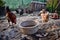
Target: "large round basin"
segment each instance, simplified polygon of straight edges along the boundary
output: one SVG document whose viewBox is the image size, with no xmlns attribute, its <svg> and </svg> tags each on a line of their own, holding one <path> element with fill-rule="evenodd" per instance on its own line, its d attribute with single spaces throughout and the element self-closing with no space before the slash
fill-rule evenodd
<svg viewBox="0 0 60 40">
<path fill-rule="evenodd" d="M 38 27 L 38 22 L 37 22 L 30 20 L 26 20 L 28 21 L 23 21 L 20 25 L 20 29 L 23 34 L 33 34 L 37 32 L 39 28 Z"/>
</svg>

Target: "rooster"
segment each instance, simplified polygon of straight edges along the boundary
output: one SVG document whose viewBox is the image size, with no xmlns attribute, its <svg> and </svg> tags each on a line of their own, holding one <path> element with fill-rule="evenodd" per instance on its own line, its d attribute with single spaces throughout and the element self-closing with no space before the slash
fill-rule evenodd
<svg viewBox="0 0 60 40">
<path fill-rule="evenodd" d="M 16 24 L 16 15 L 12 13 L 8 7 L 6 9 L 6 16 L 9 24 L 9 26 L 11 21 L 12 25 L 14 24 L 12 23 Z"/>
</svg>

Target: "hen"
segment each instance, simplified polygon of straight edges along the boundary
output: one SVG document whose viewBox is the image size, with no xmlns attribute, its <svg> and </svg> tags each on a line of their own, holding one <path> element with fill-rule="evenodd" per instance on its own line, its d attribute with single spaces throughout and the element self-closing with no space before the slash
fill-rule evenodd
<svg viewBox="0 0 60 40">
<path fill-rule="evenodd" d="M 11 12 L 9 8 L 7 8 L 6 11 L 6 15 L 9 25 L 11 21 L 13 25 L 14 22 L 16 25 L 16 15 Z"/>
</svg>

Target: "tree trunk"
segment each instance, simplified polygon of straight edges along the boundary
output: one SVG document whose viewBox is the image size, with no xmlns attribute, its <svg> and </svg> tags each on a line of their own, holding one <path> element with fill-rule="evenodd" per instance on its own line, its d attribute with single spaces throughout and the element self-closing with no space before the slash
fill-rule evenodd
<svg viewBox="0 0 60 40">
<path fill-rule="evenodd" d="M 6 12 L 5 14 L 5 7 L 0 7 L 0 16 L 5 16 Z"/>
</svg>

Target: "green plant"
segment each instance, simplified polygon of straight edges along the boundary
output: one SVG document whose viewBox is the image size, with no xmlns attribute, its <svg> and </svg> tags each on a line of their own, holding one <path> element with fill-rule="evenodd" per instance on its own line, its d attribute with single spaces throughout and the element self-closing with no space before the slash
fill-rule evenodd
<svg viewBox="0 0 60 40">
<path fill-rule="evenodd" d="M 47 3 L 46 8 L 51 12 L 53 12 L 57 9 L 58 5 L 57 7 L 58 3 L 58 0 L 48 0 Z"/>
<path fill-rule="evenodd" d="M 3 7 L 5 4 L 6 3 L 2 0 L 0 0 L 0 7 Z"/>
</svg>

